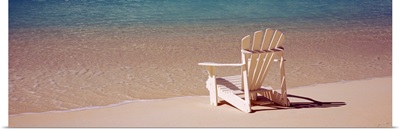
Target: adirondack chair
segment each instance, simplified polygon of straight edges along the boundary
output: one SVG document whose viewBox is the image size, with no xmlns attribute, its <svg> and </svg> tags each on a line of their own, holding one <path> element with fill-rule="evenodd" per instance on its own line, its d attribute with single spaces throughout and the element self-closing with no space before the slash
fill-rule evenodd
<svg viewBox="0 0 400 130">
<path fill-rule="evenodd" d="M 282 106 L 290 106 L 290 102 L 287 97 L 285 72 L 284 65 L 285 61 L 284 56 L 284 49 L 282 46 L 284 39 L 284 35 L 280 31 L 271 29 L 266 29 L 265 33 L 262 31 L 256 31 L 251 44 L 250 34 L 244 37 L 241 42 L 242 47 L 241 54 L 242 63 L 232 64 L 225 64 L 208 62 L 198 63 L 198 65 L 207 66 L 208 78 L 206 82 L 206 86 L 209 91 L 211 104 L 217 106 L 219 97 L 240 110 L 248 113 L 252 111 L 251 107 L 253 103 L 257 102 L 257 95 L 262 96 L 268 99 L 269 101 Z M 281 79 L 280 84 L 280 93 L 271 87 L 264 87 L 262 84 L 267 74 L 272 62 L 277 62 L 279 63 Z M 239 75 L 216 78 L 215 67 L 226 66 L 241 67 L 241 74 Z"/>
</svg>

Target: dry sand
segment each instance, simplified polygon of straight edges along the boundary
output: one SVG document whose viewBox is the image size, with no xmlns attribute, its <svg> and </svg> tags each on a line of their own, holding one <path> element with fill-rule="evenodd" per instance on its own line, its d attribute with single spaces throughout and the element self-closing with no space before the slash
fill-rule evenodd
<svg viewBox="0 0 400 130">
<path fill-rule="evenodd" d="M 50 112 L 39 114 L 25 114 L 9 116 L 9 126 L 12 127 L 392 127 L 392 77 L 386 77 L 382 78 L 377 78 L 345 82 L 322 84 L 313 86 L 294 88 L 288 90 L 293 107 L 289 108 L 283 108 L 271 105 L 267 106 L 253 106 L 254 112 L 249 114 L 242 112 L 223 102 L 217 107 L 209 105 L 208 96 L 203 96 L 172 98 L 160 100 L 140 101 L 113 107 L 67 112 Z M 315 101 L 305 100 L 304 97 Z"/>
</svg>

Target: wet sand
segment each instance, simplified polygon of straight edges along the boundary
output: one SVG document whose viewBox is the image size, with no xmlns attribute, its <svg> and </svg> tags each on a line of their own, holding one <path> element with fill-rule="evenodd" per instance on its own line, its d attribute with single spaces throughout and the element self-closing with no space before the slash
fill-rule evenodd
<svg viewBox="0 0 400 130">
<path fill-rule="evenodd" d="M 291 89 L 299 87 L 325 83 L 331 83 L 379 77 L 392 76 L 392 34 L 391 26 L 377 26 L 351 25 L 344 27 L 309 25 L 300 28 L 296 25 L 283 24 L 279 25 L 268 24 L 262 25 L 245 24 L 240 26 L 232 25 L 219 25 L 212 26 L 194 25 L 110 28 L 42 28 L 10 29 L 9 35 L 9 115 L 53 111 L 59 111 L 96 106 L 105 106 L 122 102 L 128 100 L 151 99 L 160 99 L 185 96 L 204 96 L 208 94 L 205 85 L 206 75 L 205 69 L 196 63 L 208 61 L 227 63 L 235 63 L 240 62 L 240 39 L 258 30 L 263 30 L 269 27 L 273 27 L 285 33 L 286 37 L 284 44 L 287 60 L 286 64 L 287 86 Z M 271 70 L 264 85 L 271 85 L 276 88 L 279 80 L 278 66 L 274 65 Z M 221 76 L 240 74 L 240 68 L 229 68 L 217 68 L 217 74 Z M 208 104 L 203 98 L 194 98 L 202 104 Z"/>
</svg>

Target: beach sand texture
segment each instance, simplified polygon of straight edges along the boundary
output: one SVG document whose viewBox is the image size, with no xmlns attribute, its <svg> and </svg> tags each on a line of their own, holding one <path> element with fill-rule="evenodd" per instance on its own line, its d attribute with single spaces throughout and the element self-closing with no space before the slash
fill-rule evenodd
<svg viewBox="0 0 400 130">
<path fill-rule="evenodd" d="M 392 127 L 391 93 L 392 77 L 386 77 L 340 83 L 335 83 L 321 84 L 310 87 L 304 87 L 288 89 L 292 96 L 289 97 L 294 107 L 288 108 L 284 108 L 272 105 L 268 106 L 259 106 L 253 107 L 254 113 L 244 113 L 223 102 L 217 107 L 208 104 L 208 97 L 204 96 L 174 98 L 159 100 L 141 101 L 125 104 L 119 106 L 87 110 L 68 112 L 51 112 L 40 114 L 27 114 L 9 117 L 9 127 Z M 301 98 L 309 98 L 320 102 L 314 102 Z"/>
<path fill-rule="evenodd" d="M 244 27 L 204 27 L 200 28 L 179 26 L 171 28 L 139 28 L 90 30 L 90 34 L 86 34 L 84 30 L 77 34 L 73 34 L 76 30 L 64 29 L 22 30 L 10 30 L 9 100 L 10 104 L 9 114 L 16 114 L 28 112 L 42 112 L 54 110 L 65 110 L 93 106 L 103 106 L 128 100 L 145 99 L 156 99 L 181 96 L 208 95 L 205 84 L 207 74 L 205 68 L 196 63 L 208 61 L 226 63 L 240 63 L 240 40 L 243 36 L 251 34 L 256 30 L 263 29 L 256 25 L 249 25 Z M 339 28 L 321 29 L 317 28 L 293 30 L 289 29 L 282 30 L 286 36 L 285 47 L 287 82 L 288 87 L 306 86 L 321 83 L 327 83 L 362 79 L 376 77 L 391 76 L 391 27 L 383 28 L 379 27 L 365 29 L 361 27 Z M 274 64 L 264 84 L 278 88 L 279 76 L 279 66 Z M 216 74 L 220 76 L 240 74 L 240 67 L 219 67 Z"/>
</svg>

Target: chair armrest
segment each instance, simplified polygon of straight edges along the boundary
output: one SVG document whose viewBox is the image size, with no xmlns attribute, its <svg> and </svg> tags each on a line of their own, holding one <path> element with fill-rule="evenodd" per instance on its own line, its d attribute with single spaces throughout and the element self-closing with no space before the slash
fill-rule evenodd
<svg viewBox="0 0 400 130">
<path fill-rule="evenodd" d="M 238 66 L 242 66 L 245 64 L 241 63 L 220 63 L 206 62 L 201 62 L 203 63 L 198 63 L 198 65 L 205 66 L 229 66 L 233 67 Z"/>
</svg>

